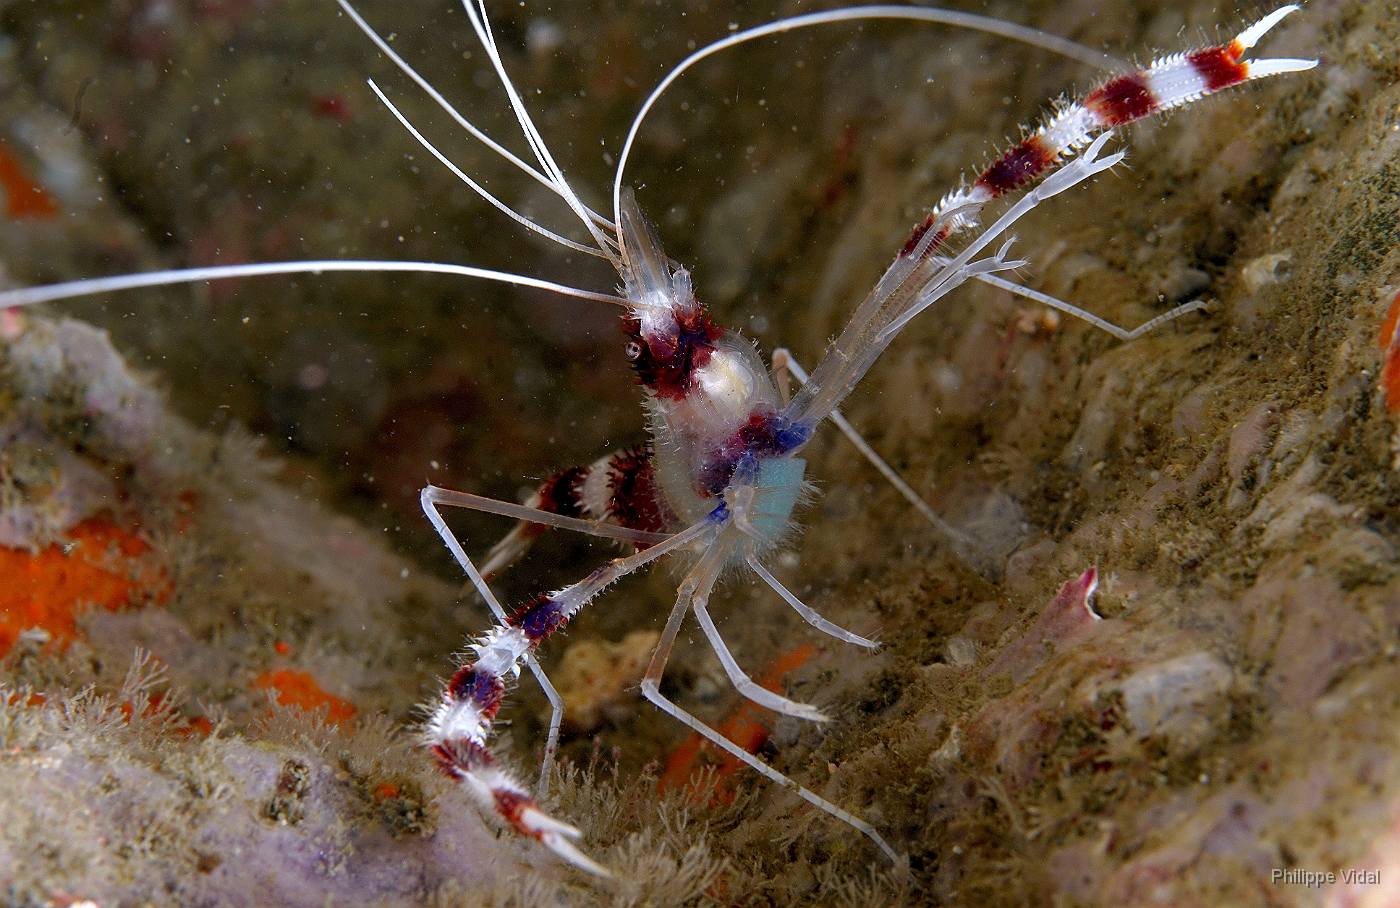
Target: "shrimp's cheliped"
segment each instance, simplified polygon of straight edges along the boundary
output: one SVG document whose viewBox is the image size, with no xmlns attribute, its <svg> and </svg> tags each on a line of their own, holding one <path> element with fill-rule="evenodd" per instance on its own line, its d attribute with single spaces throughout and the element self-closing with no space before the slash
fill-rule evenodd
<svg viewBox="0 0 1400 908">
<path fill-rule="evenodd" d="M 377 97 L 428 152 L 512 221 L 556 243 L 609 261 L 623 283 L 619 294 L 456 264 L 335 260 L 244 265 L 132 275 L 0 293 L 0 308 L 158 284 L 282 273 L 336 271 L 433 271 L 544 289 L 622 307 L 623 350 L 644 390 L 650 441 L 560 472 L 543 483 L 524 506 L 429 486 L 421 494 L 424 512 L 499 622 L 469 645 L 470 654 L 430 707 L 424 742 L 440 766 L 478 806 L 586 871 L 609 874 L 578 845 L 579 830 L 541 810 L 535 795 L 496 762 L 487 747 L 508 682 L 529 666 L 554 706 L 540 789 L 548 782 L 563 704 L 533 658 L 534 650 L 619 579 L 673 553 L 693 559 L 640 686 L 647 700 L 758 772 L 863 834 L 893 862 L 901 858 L 872 824 L 798 784 L 712 729 L 662 694 L 660 683 L 673 643 L 691 613 L 737 691 L 755 703 L 788 716 L 823 723 L 827 715 L 755 684 L 733 657 L 708 612 L 708 600 L 722 571 L 741 568 L 768 585 L 817 630 L 857 647 L 875 648 L 875 642 L 830 623 L 780 584 L 767 568 L 793 530 L 793 511 L 806 493 L 804 448 L 826 420 L 835 423 L 967 561 L 977 564 L 977 543 L 941 519 L 859 436 L 837 409 L 905 325 L 968 280 L 984 281 L 1089 322 L 1126 341 L 1204 306 L 1191 301 L 1128 331 L 1068 303 L 1019 285 L 1006 275 L 1026 263 L 1010 257 L 1009 229 L 1031 209 L 1109 170 L 1125 157 L 1106 148 L 1120 127 L 1249 81 L 1311 69 L 1316 60 L 1246 58 L 1246 53 L 1298 6 L 1282 6 L 1222 45 L 1166 56 L 1136 71 L 1064 39 L 972 14 L 916 7 L 868 6 L 809 14 L 742 31 L 692 53 L 657 86 L 634 120 L 615 173 L 611 218 L 589 209 L 564 175 L 506 71 L 482 0 L 465 0 L 465 9 L 535 159 L 532 164 L 511 153 L 460 114 L 343 0 L 340 7 L 378 48 L 469 133 L 564 201 L 589 234 L 592 243 L 572 242 L 513 210 L 431 145 L 373 82 Z M 879 18 L 924 21 L 980 29 L 1108 68 L 1112 76 L 1079 100 L 1063 104 L 962 188 L 948 194 L 918 226 L 809 377 L 784 350 L 774 354 L 771 371 L 751 342 L 719 325 L 694 295 L 689 272 L 666 256 L 623 172 L 642 121 L 662 92 L 696 62 L 738 44 L 800 28 Z M 635 547 L 572 585 L 539 595 L 508 613 L 489 587 L 549 526 L 611 538 Z M 443 506 L 462 507 L 514 518 L 518 525 L 477 565 L 440 514 Z M 1022 193 L 989 227 L 979 217 L 989 202 Z M 788 374 L 804 383 L 790 400 L 785 389 Z"/>
</svg>

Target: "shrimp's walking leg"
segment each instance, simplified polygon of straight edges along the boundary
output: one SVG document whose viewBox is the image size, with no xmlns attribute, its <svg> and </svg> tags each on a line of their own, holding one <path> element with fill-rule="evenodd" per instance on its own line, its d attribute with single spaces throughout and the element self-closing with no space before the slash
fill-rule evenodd
<svg viewBox="0 0 1400 908">
<path fill-rule="evenodd" d="M 1125 329 L 1087 311 L 1043 292 L 1032 289 L 995 275 L 978 275 L 979 280 L 1082 320 L 1124 342 L 1129 342 L 1150 333 L 1165 324 L 1189 313 L 1207 309 L 1206 303 L 1201 300 L 1194 300 L 1180 305 L 1151 319 L 1133 330 Z"/>
<path fill-rule="evenodd" d="M 879 644 L 874 641 L 855 634 L 830 622 L 795 596 L 766 569 L 755 555 L 751 554 L 746 557 L 746 562 L 752 570 L 776 592 L 813 627 L 839 640 L 871 649 L 878 649 Z"/>
<path fill-rule="evenodd" d="M 884 459 L 880 457 L 839 410 L 833 410 L 829 418 L 857 449 L 934 528 L 950 540 L 959 556 L 980 569 L 995 573 L 991 566 L 986 564 L 976 540 L 940 517 Z M 786 348 L 780 348 L 773 353 L 772 366 L 776 377 L 784 372 L 792 374 L 800 384 L 805 384 L 810 376 Z M 780 379 L 779 386 L 785 385 Z"/>
<path fill-rule="evenodd" d="M 724 565 L 728 548 L 722 539 L 711 543 L 699 562 L 684 579 L 680 587 L 677 599 L 641 684 L 641 691 L 649 702 L 770 780 L 795 793 L 804 800 L 863 833 L 892 861 L 899 863 L 902 859 L 877 831 L 869 823 L 817 795 L 743 749 L 667 698 L 660 692 L 659 685 L 671 650 L 688 608 L 698 603 L 698 614 L 703 613 L 704 605 Z"/>
<path fill-rule="evenodd" d="M 727 676 L 738 693 L 756 704 L 783 714 L 815 722 L 825 722 L 829 718 L 816 708 L 808 704 L 798 703 L 764 688 L 749 677 L 739 665 L 719 633 L 707 610 L 708 590 L 701 590 L 693 597 L 691 605 L 708 641 L 719 658 Z"/>
<path fill-rule="evenodd" d="M 532 600 L 509 618 L 437 509 L 440 504 L 464 504 L 464 499 L 476 498 L 429 486 L 420 494 L 424 511 L 498 618 L 499 623 L 469 646 L 476 658 L 465 660 L 446 686 L 426 725 L 427 742 L 442 768 L 484 809 L 493 810 L 518 831 L 537 839 L 565 860 L 593 873 L 609 876 L 609 872 L 575 847 L 570 840 L 579 837 L 579 830 L 548 816 L 510 775 L 496 764 L 486 745 L 504 693 L 506 679 L 518 676 L 522 661 L 547 685 L 531 654 L 544 639 L 565 626 L 574 614 L 615 581 L 666 554 L 714 533 L 713 523 L 705 520 L 630 557 L 613 559 L 581 581 Z"/>
<path fill-rule="evenodd" d="M 508 624 L 509 618 L 489 587 L 482 572 L 477 569 L 438 511 L 440 505 L 460 507 L 519 519 L 522 525 L 533 526 L 549 525 L 595 535 L 620 539 L 638 544 L 656 543 L 671 538 L 664 534 L 640 532 L 532 508 L 431 486 L 422 491 L 422 505 L 428 518 L 469 578 L 472 585 L 484 599 L 498 621 Z M 538 787 L 539 797 L 547 795 L 563 714 L 563 700 L 533 656 L 526 654 L 525 660 L 551 704 L 551 718 Z"/>
</svg>

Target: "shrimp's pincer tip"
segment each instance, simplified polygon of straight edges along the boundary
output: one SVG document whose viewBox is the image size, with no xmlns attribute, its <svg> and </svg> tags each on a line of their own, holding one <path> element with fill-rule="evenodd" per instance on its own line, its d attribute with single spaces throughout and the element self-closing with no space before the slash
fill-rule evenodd
<svg viewBox="0 0 1400 908">
<path fill-rule="evenodd" d="M 559 821 L 535 808 L 528 808 L 519 815 L 520 828 L 555 854 L 572 865 L 600 877 L 609 878 L 613 876 L 610 870 L 595 861 L 573 844 L 572 840 L 581 837 L 581 831 L 572 825 Z"/>
</svg>

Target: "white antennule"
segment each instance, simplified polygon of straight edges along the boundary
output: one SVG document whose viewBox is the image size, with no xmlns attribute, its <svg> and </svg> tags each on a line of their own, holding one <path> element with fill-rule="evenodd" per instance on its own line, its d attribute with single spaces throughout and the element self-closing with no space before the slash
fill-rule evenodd
<svg viewBox="0 0 1400 908">
<path fill-rule="evenodd" d="M 379 99 L 404 128 L 433 156 L 486 201 L 511 218 L 529 229 L 561 245 L 595 257 L 605 258 L 604 254 L 596 249 L 573 241 L 554 233 L 507 206 L 464 172 L 424 137 L 387 97 L 371 78 L 367 83 Z"/>
<path fill-rule="evenodd" d="M 588 291 L 526 276 L 469 266 L 430 262 L 351 260 L 322 260 L 274 263 L 255 263 L 170 270 L 82 280 L 4 291 L 0 291 L 0 309 L 76 298 L 95 294 L 178 284 L 281 274 L 344 272 L 367 273 L 436 273 L 480 279 L 544 290 L 578 298 L 627 306 L 626 299 L 609 294 Z"/>
<path fill-rule="evenodd" d="M 630 128 L 619 159 L 613 187 L 614 220 L 620 219 L 621 188 L 624 170 L 642 122 L 661 95 L 680 75 L 700 61 L 723 50 L 761 38 L 812 26 L 844 22 L 884 19 L 906 20 L 946 25 L 988 33 L 1037 47 L 1084 63 L 1112 74 L 1129 72 L 1134 68 L 1127 63 L 1103 52 L 1041 30 L 976 14 L 935 8 L 870 5 L 795 16 L 741 31 L 696 50 L 675 67 L 650 94 L 639 110 Z"/>
<path fill-rule="evenodd" d="M 529 115 L 514 85 L 506 71 L 489 24 L 484 2 L 478 4 L 472 0 L 463 0 L 463 5 L 508 97 L 519 124 L 541 166 L 555 183 L 563 197 L 593 236 L 599 248 L 620 272 L 621 264 L 608 242 L 609 238 L 604 235 L 590 216 L 591 212 L 582 202 L 569 184 Z"/>
<path fill-rule="evenodd" d="M 566 190 L 498 143 L 468 120 L 423 77 L 396 53 L 360 15 L 347 0 L 337 0 L 338 4 L 357 26 L 395 66 L 412 80 L 460 126 L 504 159 L 564 199 Z M 597 213 L 589 211 L 590 216 L 599 224 L 608 229 L 613 229 L 612 223 Z"/>
</svg>

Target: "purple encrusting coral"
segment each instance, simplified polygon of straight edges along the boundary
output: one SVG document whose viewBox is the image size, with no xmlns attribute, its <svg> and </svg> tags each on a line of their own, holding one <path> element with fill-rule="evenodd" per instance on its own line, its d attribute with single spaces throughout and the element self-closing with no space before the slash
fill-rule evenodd
<svg viewBox="0 0 1400 908">
<path fill-rule="evenodd" d="M 363 904 L 393 898 L 422 898 L 450 880 L 466 885 L 491 880 L 514 859 L 503 852 L 496 836 L 466 810 L 437 816 L 433 835 L 393 835 L 389 827 L 345 828 L 343 820 L 361 806 L 342 770 L 322 759 L 300 762 L 294 754 L 272 752 L 239 742 L 220 755 L 224 767 L 243 796 L 242 803 L 211 817 L 193 830 L 194 849 L 201 853 L 232 856 L 213 868 L 181 894 L 181 902 L 252 906 L 270 904 L 318 906 L 330 898 L 337 904 Z M 289 772 L 306 774 L 305 788 L 297 793 L 299 818 L 292 822 L 266 823 Z"/>
</svg>

